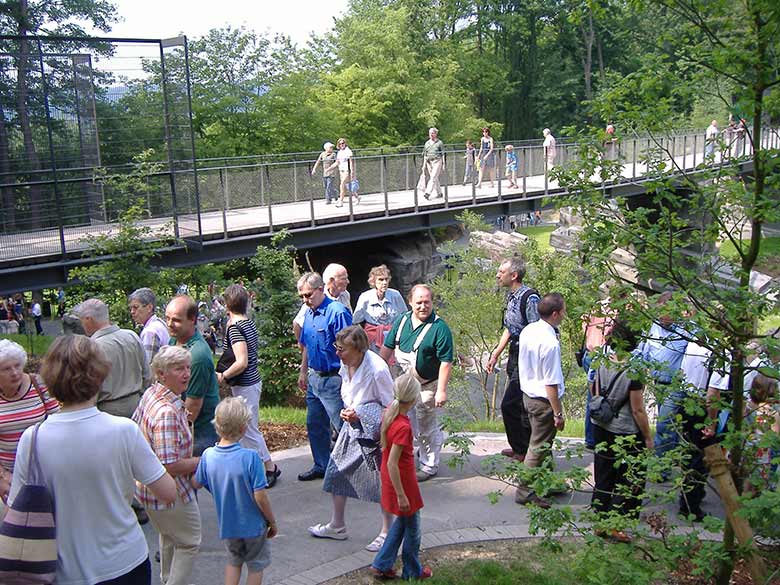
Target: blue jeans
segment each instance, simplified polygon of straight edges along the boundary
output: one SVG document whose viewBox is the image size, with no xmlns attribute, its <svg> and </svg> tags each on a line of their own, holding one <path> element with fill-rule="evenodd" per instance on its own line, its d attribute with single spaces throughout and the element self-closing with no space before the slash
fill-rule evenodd
<svg viewBox="0 0 780 585">
<path fill-rule="evenodd" d="M 343 408 L 340 390 L 341 386 L 341 379 L 339 375 L 324 377 L 311 370 L 309 370 L 306 400 L 307 404 L 307 415 L 306 419 L 307 433 L 314 462 L 313 470 L 324 473 L 327 468 L 330 456 L 331 436 L 331 428 L 339 431 L 342 423 L 340 412 Z"/>
<path fill-rule="evenodd" d="M 683 408 L 682 404 L 686 397 L 685 391 L 676 391 L 667 395 L 663 400 L 658 410 L 658 419 L 656 425 L 656 434 L 654 440 L 654 444 L 656 456 L 660 457 L 677 446 L 679 442 L 679 437 L 676 429 L 680 425 L 675 420 L 676 415 L 683 412 Z"/>
<path fill-rule="evenodd" d="M 591 393 L 589 388 L 586 388 L 585 423 L 584 421 L 585 431 L 585 445 L 592 448 L 596 444 L 594 434 L 593 425 L 590 419 L 590 409 Z M 583 368 L 586 374 L 588 373 L 593 359 L 590 352 L 586 352 L 583 357 Z"/>
<path fill-rule="evenodd" d="M 381 571 L 386 572 L 393 568 L 399 548 L 403 542 L 402 555 L 403 567 L 402 578 L 406 580 L 419 578 L 422 572 L 422 568 L 419 558 L 419 551 L 421 540 L 420 512 L 416 511 L 412 516 L 397 516 L 388 532 L 384 544 L 375 557 L 372 566 Z"/>
<path fill-rule="evenodd" d="M 337 198 L 336 187 L 333 180 L 337 177 L 331 176 L 324 176 L 323 181 L 325 196 L 327 202 L 332 202 L 330 201 Z"/>
</svg>

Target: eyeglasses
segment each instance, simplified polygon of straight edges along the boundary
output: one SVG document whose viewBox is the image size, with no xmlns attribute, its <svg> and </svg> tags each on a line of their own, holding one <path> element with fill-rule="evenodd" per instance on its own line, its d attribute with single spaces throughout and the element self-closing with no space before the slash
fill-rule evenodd
<svg viewBox="0 0 780 585">
<path fill-rule="evenodd" d="M 339 353 L 340 353 L 344 352 L 346 348 L 335 343 L 334 342 L 333 347 L 334 347 L 336 352 Z"/>
<path fill-rule="evenodd" d="M 310 291 L 312 292 L 304 293 L 299 293 L 299 298 L 304 299 L 309 299 L 313 296 L 316 291 Z"/>
</svg>

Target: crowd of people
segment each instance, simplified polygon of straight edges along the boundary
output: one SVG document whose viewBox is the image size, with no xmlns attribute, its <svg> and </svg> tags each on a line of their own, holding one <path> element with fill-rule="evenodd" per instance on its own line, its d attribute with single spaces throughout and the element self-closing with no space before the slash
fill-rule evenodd
<svg viewBox="0 0 780 585">
<path fill-rule="evenodd" d="M 199 305 L 188 294 L 176 294 L 164 308 L 164 319 L 157 315 L 157 297 L 146 287 L 130 294 L 127 307 L 141 334 L 114 325 L 102 299 L 86 299 L 73 309 L 86 334 L 58 336 L 43 360 L 39 376 L 23 372 L 27 356 L 21 345 L 0 340 L 0 496 L 7 505 L 5 523 L 25 524 L 20 491 L 35 481 L 46 485 L 56 503 L 56 577 L 60 583 L 149 584 L 152 564 L 140 524 L 149 520 L 159 535 L 160 579 L 168 585 L 189 584 L 202 537 L 197 491 L 206 488 L 215 500 L 220 536 L 228 553 L 225 584 L 237 584 L 246 564 L 249 584 L 258 585 L 270 560 L 270 544 L 279 529 L 267 493 L 281 476 L 258 425 L 262 386 L 257 365 L 259 336 L 250 312 L 250 293 L 241 284 L 231 284 L 222 294 L 227 317 L 223 351 L 215 367 L 212 351 L 198 328 Z M 319 480 L 333 502 L 331 518 L 308 528 L 313 538 L 348 539 L 346 505 L 349 498 L 380 504 L 380 532 L 365 548 L 376 554 L 370 571 L 381 579 L 396 576 L 393 564 L 402 546 L 403 578 L 429 578 L 433 572 L 419 563 L 421 484 L 438 476 L 444 439 L 442 420 L 455 354 L 452 334 L 446 320 L 434 310 L 433 288 L 416 283 L 405 298 L 393 287 L 387 265 L 374 266 L 353 310 L 346 267 L 330 263 L 321 274 L 307 271 L 296 283 L 302 305 L 290 328 L 301 349 L 298 386 L 306 395 L 306 428 L 313 463 L 297 479 L 303 482 Z M 646 333 L 632 332 L 607 298 L 583 320 L 582 366 L 588 374 L 586 445 L 594 451 L 593 510 L 638 515 L 645 478 L 628 470 L 624 455 L 650 449 L 663 456 L 681 439 L 692 447 L 679 504 L 680 515 L 701 521 L 706 471 L 701 448 L 717 440 L 718 398 L 729 388 L 728 377 L 713 372 L 708 350 L 688 339 L 684 316 L 665 312 L 672 294 L 663 292 L 656 300 L 661 316 Z M 500 407 L 509 445 L 501 454 L 532 469 L 547 464 L 557 433 L 565 427 L 564 385 L 559 328 L 567 316 L 565 299 L 557 292 L 540 292 L 523 283 L 527 268 L 520 257 L 500 261 L 495 281 L 507 291 L 502 334 L 485 367 L 494 372 L 506 352 L 507 384 Z M 780 419 L 772 405 L 777 396 L 777 382 L 757 372 L 758 366 L 778 356 L 756 355 L 745 383 L 755 415 L 777 432 Z M 669 393 L 659 406 L 653 438 L 643 385 L 631 372 L 644 366 L 651 384 L 664 387 L 682 375 L 684 389 Z M 514 496 L 518 504 L 550 508 L 549 491 L 541 494 L 519 480 Z M 683 407 L 690 395 L 703 399 L 703 412 Z M 631 536 L 614 529 L 603 536 L 626 541 Z M 229 396 L 220 400 L 220 382 L 230 389 Z"/>
</svg>

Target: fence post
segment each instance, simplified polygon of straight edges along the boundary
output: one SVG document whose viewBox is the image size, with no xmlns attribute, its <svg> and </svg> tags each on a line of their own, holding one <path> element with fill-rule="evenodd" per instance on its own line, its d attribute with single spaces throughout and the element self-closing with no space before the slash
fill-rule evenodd
<svg viewBox="0 0 780 585">
<path fill-rule="evenodd" d="M 683 169 L 686 170 L 688 169 L 687 156 L 687 134 L 686 134 L 684 135 L 683 136 Z"/>
<path fill-rule="evenodd" d="M 544 176 L 544 193 L 546 197 L 548 194 L 548 171 L 549 173 L 548 164 L 548 157 L 547 155 L 548 151 L 548 147 L 543 147 L 543 154 Z"/>
<path fill-rule="evenodd" d="M 521 151 L 522 156 L 523 166 L 522 182 L 523 186 L 522 190 L 523 198 L 527 197 L 527 187 L 528 165 L 528 147 L 523 147 Z"/>
<path fill-rule="evenodd" d="M 444 166 L 444 170 L 443 174 L 445 179 L 444 188 L 444 192 L 445 208 L 449 207 L 448 206 L 448 186 L 449 180 L 447 176 L 446 168 L 446 153 L 443 153 L 442 163 Z"/>
<path fill-rule="evenodd" d="M 632 165 L 632 179 L 635 180 L 636 178 L 637 155 L 637 140 L 635 137 L 633 140 L 633 153 L 632 160 L 633 158 Z"/>
<path fill-rule="evenodd" d="M 502 151 L 503 150 L 499 149 L 496 154 L 496 166 L 495 170 L 497 182 L 497 191 L 498 201 L 501 202 L 502 200 L 502 181 L 503 177 L 500 172 L 502 167 L 501 163 Z"/>
<path fill-rule="evenodd" d="M 297 174 L 298 176 L 297 169 L 297 161 L 293 161 L 293 198 L 294 202 L 298 202 L 298 185 Z"/>
<path fill-rule="evenodd" d="M 415 181 L 413 190 L 414 200 L 414 206 L 415 214 L 419 212 L 418 186 L 418 182 Z M 407 188 L 408 190 L 409 172 L 409 165 L 408 163 L 409 155 L 407 155 L 407 159 L 406 170 L 407 175 L 406 179 L 407 181 Z M 415 155 L 411 154 L 413 166 L 416 170 L 416 164 L 414 161 Z"/>
<path fill-rule="evenodd" d="M 404 158 L 405 162 L 405 189 L 407 192 L 410 188 L 409 181 L 409 156 L 408 152 Z"/>
<path fill-rule="evenodd" d="M 311 226 L 314 227 L 316 226 L 315 214 L 314 205 L 314 189 L 310 189 L 310 208 L 311 222 Z"/>
<path fill-rule="evenodd" d="M 383 193 L 385 212 L 385 217 L 389 216 L 389 203 L 388 199 L 387 178 L 387 155 L 383 154 L 382 153 L 380 161 L 380 178 L 382 193 Z"/>
<path fill-rule="evenodd" d="M 697 144 L 697 138 L 698 134 L 694 133 L 693 138 L 693 167 L 695 170 L 696 164 Z"/>
</svg>

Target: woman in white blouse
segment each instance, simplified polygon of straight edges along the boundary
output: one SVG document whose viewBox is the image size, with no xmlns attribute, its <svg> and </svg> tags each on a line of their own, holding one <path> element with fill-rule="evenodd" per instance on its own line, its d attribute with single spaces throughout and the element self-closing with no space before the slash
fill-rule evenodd
<svg viewBox="0 0 780 585">
<path fill-rule="evenodd" d="M 342 362 L 339 374 L 342 379 L 341 392 L 344 408 L 341 412 L 341 417 L 344 422 L 333 450 L 324 478 L 323 489 L 333 495 L 333 512 L 330 522 L 309 527 L 309 532 L 316 537 L 343 540 L 348 537 L 345 521 L 346 502 L 348 497 L 380 503 L 380 471 L 381 455 L 379 445 L 379 434 L 382 412 L 393 401 L 393 381 L 387 365 L 383 359 L 373 352 L 368 351 L 368 339 L 362 328 L 354 325 L 341 330 L 336 336 L 335 348 Z M 382 511 L 382 528 L 379 534 L 365 549 L 374 552 L 380 549 L 393 519 L 392 515 Z"/>
<path fill-rule="evenodd" d="M 358 324 L 362 323 L 368 338 L 371 350 L 378 353 L 384 341 L 384 337 L 390 329 L 397 316 L 407 311 L 407 306 L 401 294 L 398 290 L 390 288 L 391 275 L 387 266 L 383 264 L 371 268 L 368 279 L 368 283 L 371 288 L 360 295 L 357 302 L 352 323 Z"/>
</svg>

